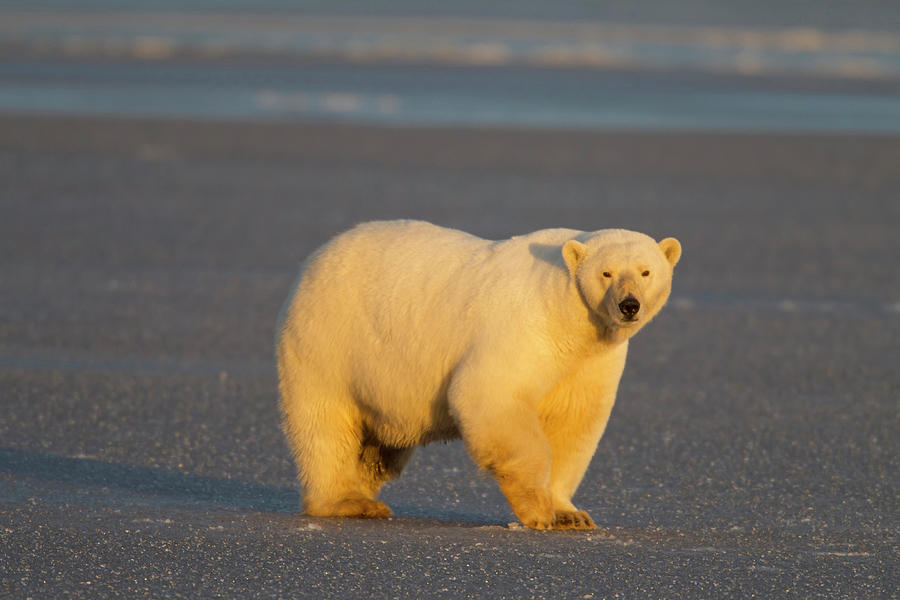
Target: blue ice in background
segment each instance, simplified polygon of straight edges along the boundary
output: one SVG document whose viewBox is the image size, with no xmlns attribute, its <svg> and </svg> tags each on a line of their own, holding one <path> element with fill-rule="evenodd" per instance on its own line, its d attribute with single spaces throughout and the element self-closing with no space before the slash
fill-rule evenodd
<svg viewBox="0 0 900 600">
<path fill-rule="evenodd" d="M 0 112 L 153 116 L 179 118 L 335 120 L 395 125 L 546 127 L 610 129 L 753 130 L 900 133 L 900 3 L 860 2 L 729 3 L 698 0 L 594 3 L 537 1 L 432 3 L 397 0 L 376 3 L 353 2 L 223 1 L 203 0 L 142 2 L 34 0 L 0 2 Z"/>
</svg>

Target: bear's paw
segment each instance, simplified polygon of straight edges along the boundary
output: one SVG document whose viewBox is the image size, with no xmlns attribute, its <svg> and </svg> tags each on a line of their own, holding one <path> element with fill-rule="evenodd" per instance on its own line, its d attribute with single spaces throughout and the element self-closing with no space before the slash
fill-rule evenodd
<svg viewBox="0 0 900 600">
<path fill-rule="evenodd" d="M 556 511 L 552 529 L 565 529 L 586 530 L 595 529 L 596 525 L 589 515 L 583 511 L 578 510 L 574 511 Z"/>
<path fill-rule="evenodd" d="M 305 512 L 310 516 L 335 517 L 372 518 L 386 518 L 392 516 L 392 511 L 385 503 L 375 500 L 364 498 L 348 498 L 334 503 L 326 507 L 319 507 L 316 509 L 309 509 Z"/>
</svg>

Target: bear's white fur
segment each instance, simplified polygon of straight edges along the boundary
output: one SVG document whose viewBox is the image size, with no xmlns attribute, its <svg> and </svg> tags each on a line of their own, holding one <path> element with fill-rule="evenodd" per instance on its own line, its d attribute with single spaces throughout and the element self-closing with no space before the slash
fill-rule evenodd
<svg viewBox="0 0 900 600">
<path fill-rule="evenodd" d="M 644 234 L 616 229 L 585 232 L 567 229 L 548 229 L 496 242 L 416 220 L 365 223 L 332 239 L 306 260 L 295 290 L 284 306 L 278 330 L 277 354 L 284 429 L 297 463 L 307 515 L 388 517 L 390 509 L 375 498 L 382 484 L 399 474 L 416 445 L 462 437 L 475 463 L 494 474 L 517 517 L 531 528 L 594 528 L 593 520 L 571 502 L 609 418 L 625 362 L 629 339 L 659 311 L 669 296 L 673 268 L 681 256 L 680 243 L 671 237 L 658 243 Z"/>
</svg>

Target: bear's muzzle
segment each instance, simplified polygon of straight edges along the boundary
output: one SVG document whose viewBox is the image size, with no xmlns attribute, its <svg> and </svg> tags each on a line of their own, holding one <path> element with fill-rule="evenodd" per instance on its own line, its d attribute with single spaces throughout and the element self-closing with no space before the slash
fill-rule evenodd
<svg viewBox="0 0 900 600">
<path fill-rule="evenodd" d="M 633 295 L 629 294 L 618 305 L 624 321 L 632 321 L 636 320 L 641 304 Z"/>
</svg>

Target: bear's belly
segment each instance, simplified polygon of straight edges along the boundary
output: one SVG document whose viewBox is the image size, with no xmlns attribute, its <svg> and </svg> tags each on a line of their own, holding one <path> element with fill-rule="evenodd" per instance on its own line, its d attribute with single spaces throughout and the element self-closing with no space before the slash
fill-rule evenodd
<svg viewBox="0 0 900 600">
<path fill-rule="evenodd" d="M 415 364 L 398 355 L 381 348 L 382 360 L 377 363 L 354 362 L 351 387 L 354 399 L 362 414 L 367 433 L 375 438 L 382 444 L 400 448 L 426 444 L 433 441 L 459 439 L 460 433 L 456 421 L 450 413 L 447 396 L 451 374 L 443 365 L 430 369 L 424 363 Z"/>
<path fill-rule="evenodd" d="M 450 413 L 445 394 L 431 401 L 426 398 L 393 398 L 394 402 L 380 402 L 359 398 L 358 402 L 363 414 L 363 420 L 367 434 L 383 445 L 400 448 L 424 445 L 434 441 L 459 439 L 461 435 L 456 422 Z"/>
<path fill-rule="evenodd" d="M 427 444 L 436 441 L 446 441 L 460 438 L 460 432 L 455 422 L 449 414 L 443 415 L 416 418 L 412 415 L 404 415 L 403 419 L 390 418 L 385 415 L 373 415 L 370 411 L 366 411 L 366 416 L 364 420 L 367 436 L 372 438 L 382 445 L 398 448 L 404 448 Z"/>
</svg>

